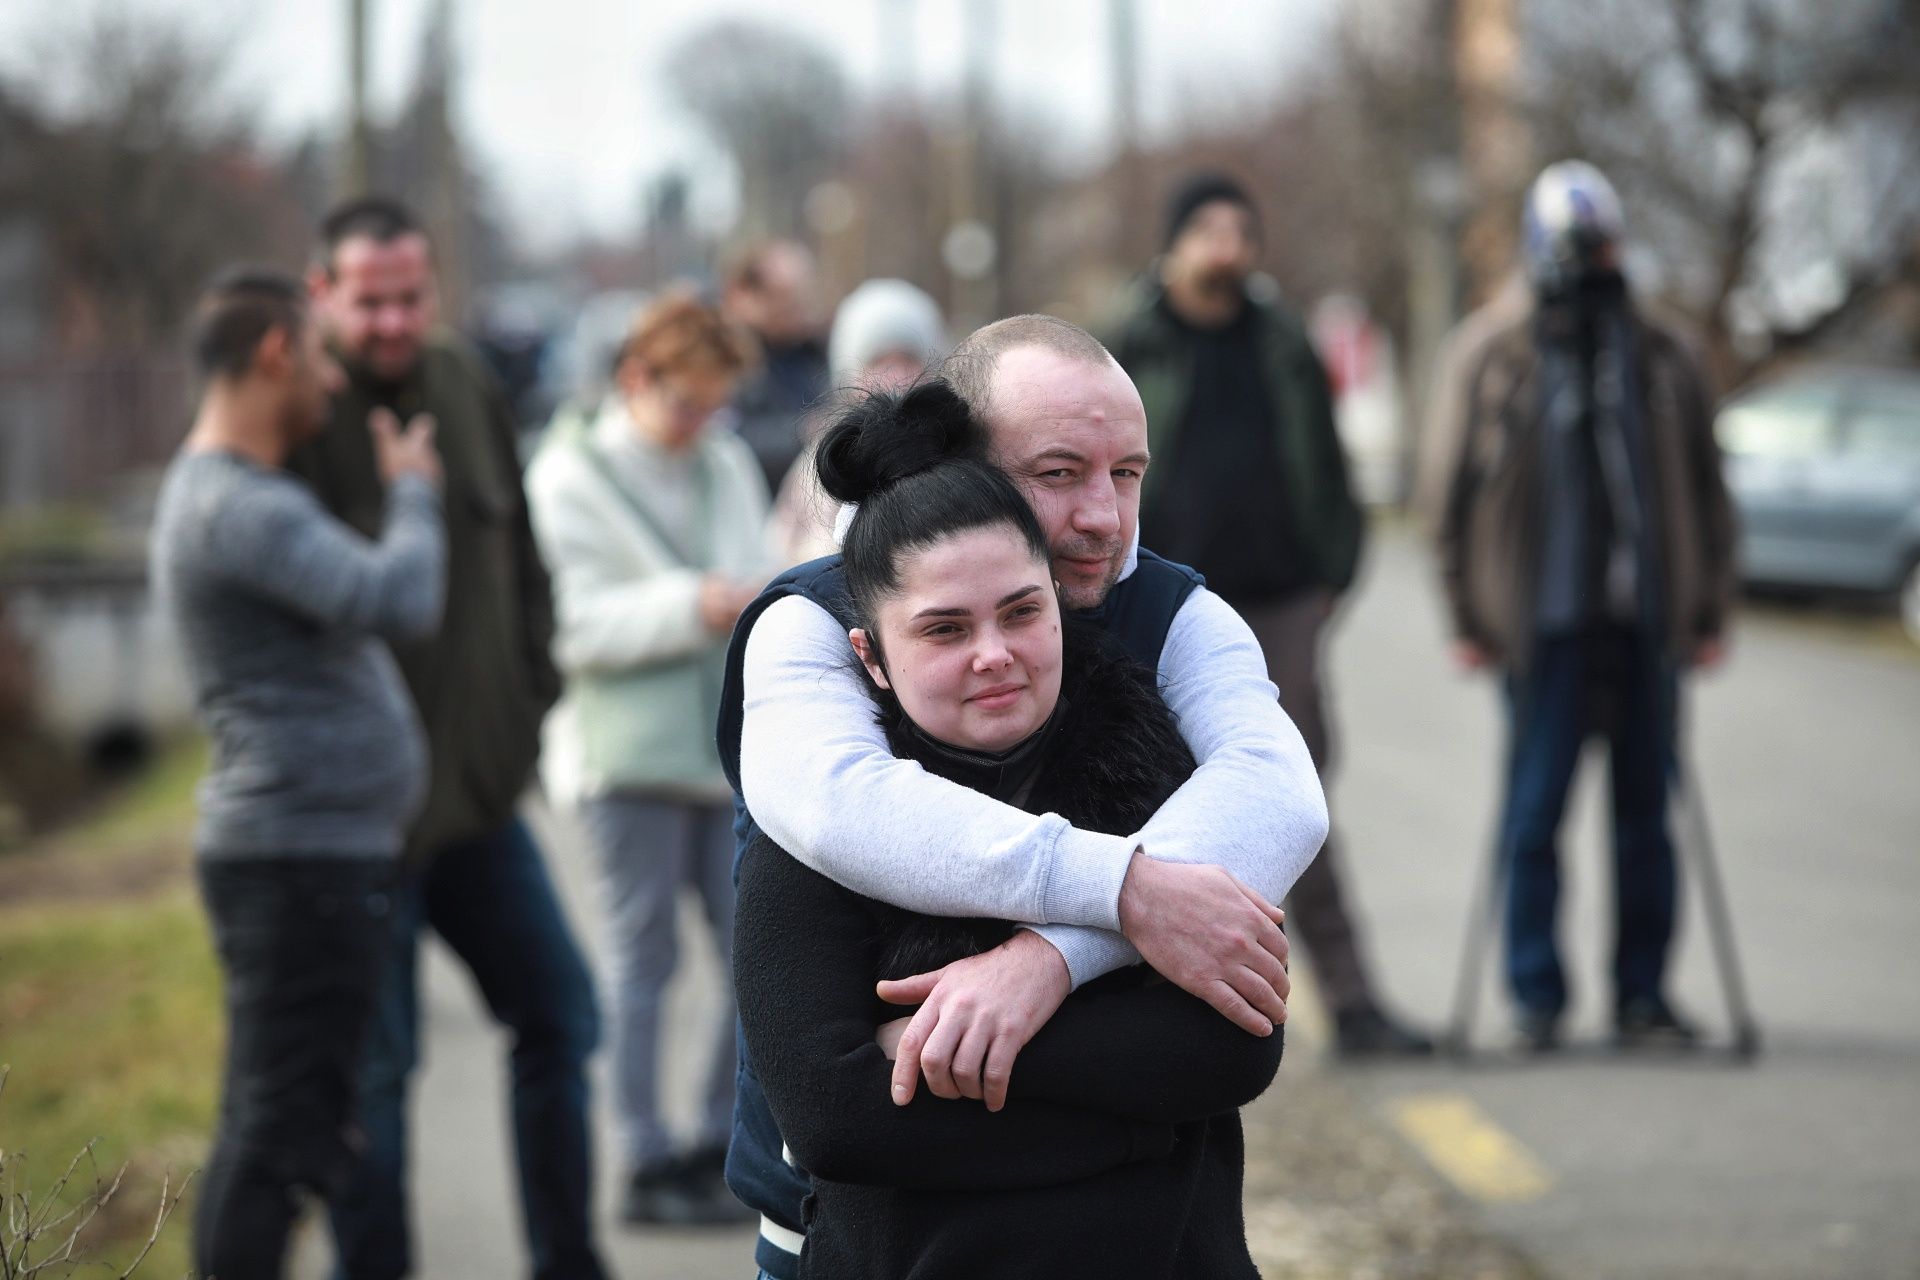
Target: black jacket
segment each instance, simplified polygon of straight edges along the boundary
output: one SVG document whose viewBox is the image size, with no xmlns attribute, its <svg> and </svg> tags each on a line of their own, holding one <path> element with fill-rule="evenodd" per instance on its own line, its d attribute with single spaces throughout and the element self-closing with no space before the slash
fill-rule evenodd
<svg viewBox="0 0 1920 1280">
<path fill-rule="evenodd" d="M 560 680 L 549 654 L 554 627 L 549 579 L 535 546 L 524 497 L 511 412 L 490 373 L 470 349 L 442 337 L 428 344 L 415 371 L 399 386 L 380 386 L 358 373 L 335 399 L 326 431 L 290 456 L 286 469 L 309 482 L 328 509 L 368 537 L 378 538 L 384 517 L 385 487 L 379 477 L 367 416 L 377 404 L 394 410 L 404 421 L 423 411 L 436 418 L 435 443 L 445 471 L 443 503 L 448 547 L 446 604 L 441 627 L 427 640 L 392 646 L 428 736 L 431 764 L 429 797 L 409 836 L 408 857 L 417 867 L 443 847 L 485 835 L 505 825 L 532 776 L 543 718 L 559 694 Z"/>
<path fill-rule="evenodd" d="M 749 848 L 740 866 L 734 968 L 745 1039 L 785 1141 L 814 1180 L 806 1205 L 802 1276 L 886 1280 L 1151 1277 L 1209 1280 L 1258 1276 L 1245 1244 L 1241 1199 L 1244 1153 L 1237 1109 L 1268 1087 L 1279 1065 L 1282 1037 L 1254 1038 L 1142 966 L 1108 976 L 1073 995 L 1017 1058 L 1006 1109 L 990 1114 L 978 1102 L 941 1100 L 922 1089 L 904 1109 L 889 1100 L 890 1065 L 873 1039 L 877 1026 L 906 1012 L 873 996 L 875 978 L 945 963 L 996 944 L 1012 931 L 1007 922 L 938 920 L 875 902 L 812 872 L 764 837 Z M 1028 776 L 1000 780 L 1030 812 L 1056 811 L 1080 826 L 1112 833 L 1135 832 L 1195 766 L 1148 674 L 1091 634 L 1070 635 L 1062 707 Z M 895 724 L 888 725 L 897 752 L 955 780 L 981 782 Z"/>
<path fill-rule="evenodd" d="M 1274 496 L 1286 519 L 1307 580 L 1340 593 L 1350 587 L 1356 575 L 1364 539 L 1364 518 L 1351 489 L 1344 451 L 1338 436 L 1327 376 L 1302 322 L 1278 301 L 1270 281 L 1255 276 L 1246 295 L 1271 404 L 1285 492 Z M 1141 393 L 1153 456 L 1167 461 L 1148 469 L 1141 501 L 1151 506 L 1169 479 L 1191 397 L 1194 360 L 1192 335 L 1169 316 L 1157 273 L 1148 272 L 1130 292 L 1123 317 L 1107 336 L 1107 346 Z"/>
</svg>

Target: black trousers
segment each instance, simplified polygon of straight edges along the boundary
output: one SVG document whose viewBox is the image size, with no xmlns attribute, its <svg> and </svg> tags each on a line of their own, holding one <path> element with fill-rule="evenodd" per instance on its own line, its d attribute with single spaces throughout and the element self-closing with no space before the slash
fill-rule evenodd
<svg viewBox="0 0 1920 1280">
<path fill-rule="evenodd" d="M 395 867 L 390 859 L 349 857 L 262 857 L 200 862 L 200 885 L 226 981 L 228 1043 L 217 1131 L 202 1181 L 193 1242 L 194 1265 L 203 1280 L 277 1280 L 302 1190 L 331 1197 L 350 1168 L 356 1145 L 354 1102 L 358 1069 L 382 965 L 388 952 L 386 922 Z"/>
</svg>

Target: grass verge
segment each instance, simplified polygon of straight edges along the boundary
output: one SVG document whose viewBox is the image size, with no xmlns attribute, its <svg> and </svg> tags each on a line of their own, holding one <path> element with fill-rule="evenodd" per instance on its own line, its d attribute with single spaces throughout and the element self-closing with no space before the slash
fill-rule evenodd
<svg viewBox="0 0 1920 1280">
<path fill-rule="evenodd" d="M 84 1235 L 82 1251 L 93 1264 L 75 1274 L 118 1274 L 148 1237 L 165 1174 L 177 1180 L 201 1164 L 216 1102 L 221 1042 L 219 975 L 183 854 L 192 817 L 191 783 L 204 759 L 196 743 L 166 754 L 152 770 L 89 821 L 24 853 L 32 874 L 11 881 L 0 915 L 0 1062 L 12 1068 L 0 1104 L 0 1139 L 19 1189 L 40 1196 L 90 1140 L 104 1181 L 127 1164 L 127 1180 Z M 186 1276 L 191 1192 L 136 1275 L 143 1278 Z M 74 895 L 72 868 L 134 862 L 147 870 L 124 880 L 83 876 L 90 891 Z"/>
</svg>

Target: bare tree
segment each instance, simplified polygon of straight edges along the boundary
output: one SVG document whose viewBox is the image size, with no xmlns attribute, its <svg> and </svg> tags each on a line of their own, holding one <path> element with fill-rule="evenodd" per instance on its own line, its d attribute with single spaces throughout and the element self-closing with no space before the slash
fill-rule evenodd
<svg viewBox="0 0 1920 1280">
<path fill-rule="evenodd" d="M 170 335 L 213 270 L 237 256 L 262 253 L 297 226 L 278 177 L 250 143 L 243 106 L 220 93 L 226 51 L 219 44 L 180 25 L 115 12 L 50 39 L 31 82 L 0 83 L 0 220 L 24 219 L 46 248 L 63 345 L 138 348 Z"/>
<path fill-rule="evenodd" d="M 828 53 L 795 33 L 760 23 L 732 20 L 711 24 L 687 38 L 667 56 L 666 77 L 681 103 L 731 155 L 739 171 L 742 232 L 747 235 L 799 235 L 805 228 L 805 199 L 817 184 L 831 174 L 840 158 L 847 128 L 848 94 L 839 63 Z"/>
<path fill-rule="evenodd" d="M 1611 173 L 1639 220 L 1638 235 L 1660 254 L 1668 291 L 1700 316 L 1710 359 L 1724 385 L 1771 361 L 1846 332 L 1898 288 L 1920 285 L 1920 178 L 1909 152 L 1920 118 L 1920 5 L 1913 0 L 1829 0 L 1816 6 L 1777 0 L 1535 0 L 1529 37 L 1534 56 L 1529 108 L 1541 157 L 1581 155 Z"/>
</svg>

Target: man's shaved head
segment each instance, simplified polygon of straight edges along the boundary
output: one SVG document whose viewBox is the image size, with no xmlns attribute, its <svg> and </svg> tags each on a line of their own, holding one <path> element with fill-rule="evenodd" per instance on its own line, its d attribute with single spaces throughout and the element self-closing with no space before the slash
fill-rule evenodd
<svg viewBox="0 0 1920 1280">
<path fill-rule="evenodd" d="M 1141 481 L 1148 462 L 1147 429 L 1140 399 L 1128 376 L 1094 337 L 1071 323 L 1045 315 L 1020 315 L 985 326 L 960 343 L 941 370 L 987 429 L 992 460 L 1022 489 L 1047 535 L 1056 579 L 1069 608 L 1088 608 L 1099 604 L 1123 571 L 1136 534 Z"/>
<path fill-rule="evenodd" d="M 1112 361 L 1105 347 L 1087 331 L 1065 320 L 1042 314 L 1024 314 L 995 321 L 973 332 L 954 349 L 942 366 L 941 373 L 983 422 L 992 424 L 994 379 L 1001 356 L 1016 349 L 1035 348 L 1074 362 L 1103 368 Z"/>
</svg>

